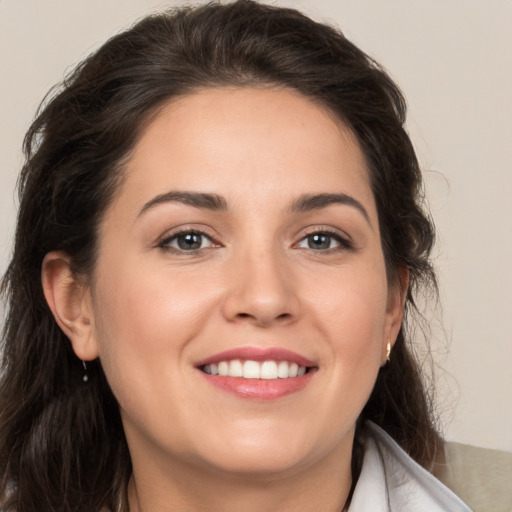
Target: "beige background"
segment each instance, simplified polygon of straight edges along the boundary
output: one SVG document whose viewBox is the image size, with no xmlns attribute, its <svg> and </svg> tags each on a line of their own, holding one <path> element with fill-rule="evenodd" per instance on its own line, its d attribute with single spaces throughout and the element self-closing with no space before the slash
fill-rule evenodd
<svg viewBox="0 0 512 512">
<path fill-rule="evenodd" d="M 437 371 L 441 413 L 447 438 L 512 451 L 512 65 L 512 0 L 309 0 L 277 0 L 278 4 L 298 7 L 318 19 L 335 23 L 357 44 L 383 63 L 405 92 L 410 104 L 409 128 L 426 174 L 430 204 L 439 232 L 437 255 L 444 311 L 444 331 L 435 327 L 434 356 L 442 368 Z M 4 271 L 8 261 L 15 219 L 14 183 L 22 160 L 20 149 L 22 138 L 42 97 L 51 86 L 62 79 L 62 74 L 110 36 L 148 11 L 178 3 L 149 0 L 0 0 L 0 272 Z"/>
</svg>

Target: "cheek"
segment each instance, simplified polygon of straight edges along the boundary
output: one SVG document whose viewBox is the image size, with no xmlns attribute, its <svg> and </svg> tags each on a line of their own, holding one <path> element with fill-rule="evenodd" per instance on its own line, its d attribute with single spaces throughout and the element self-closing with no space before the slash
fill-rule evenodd
<svg viewBox="0 0 512 512">
<path fill-rule="evenodd" d="M 379 266 L 367 268 L 365 273 L 345 268 L 338 279 L 331 278 L 323 280 L 322 292 L 310 296 L 310 309 L 313 313 L 316 327 L 329 342 L 329 361 L 325 361 L 325 366 L 332 369 L 333 393 L 352 391 L 346 399 L 360 401 L 370 393 L 381 363 L 382 344 L 386 335 L 387 303 L 387 282 Z"/>
<path fill-rule="evenodd" d="M 132 257 L 128 262 L 119 261 L 116 265 L 106 263 L 98 274 L 95 298 L 95 313 L 105 329 L 120 338 L 122 343 L 133 343 L 135 348 L 151 344 L 158 345 L 159 341 L 169 343 L 176 338 L 176 334 L 186 335 L 182 328 L 190 327 L 197 321 L 201 303 L 208 301 L 208 297 L 189 280 L 180 279 L 180 273 L 164 267 L 149 264 Z"/>
<path fill-rule="evenodd" d="M 125 263 L 119 260 L 116 265 L 106 264 L 99 268 L 94 292 L 95 332 L 101 361 L 110 384 L 116 394 L 116 389 L 125 394 L 125 389 L 137 387 L 141 390 L 151 385 L 157 375 L 172 375 L 175 379 L 180 369 L 178 365 L 185 356 L 188 341 L 200 331 L 210 312 L 214 301 L 211 293 L 212 287 L 207 286 L 197 289 L 199 284 L 180 278 L 179 273 L 166 271 L 160 267 L 145 265 L 133 261 Z"/>
<path fill-rule="evenodd" d="M 313 293 L 305 294 L 308 298 L 309 308 L 317 313 L 318 328 L 324 331 L 327 337 L 331 339 L 334 347 L 340 347 L 351 348 L 357 351 L 364 351 L 377 341 L 381 341 L 385 331 L 388 292 L 386 278 L 380 264 L 361 269 L 354 267 L 343 268 L 337 273 L 328 271 L 323 278 L 317 274 L 314 282 L 307 285 L 310 290 L 317 290 Z"/>
</svg>

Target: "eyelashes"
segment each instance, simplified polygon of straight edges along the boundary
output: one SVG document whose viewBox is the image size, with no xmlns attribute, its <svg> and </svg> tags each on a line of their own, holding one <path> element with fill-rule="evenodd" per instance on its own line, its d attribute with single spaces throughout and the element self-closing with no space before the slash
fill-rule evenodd
<svg viewBox="0 0 512 512">
<path fill-rule="evenodd" d="M 164 238 L 158 243 L 158 247 L 162 250 L 176 254 L 189 255 L 196 255 L 213 248 L 219 248 L 223 245 L 205 232 L 197 229 L 182 229 Z M 323 228 L 309 229 L 307 233 L 291 246 L 297 249 L 304 249 L 310 252 L 317 254 L 323 253 L 330 254 L 342 251 L 347 251 L 354 250 L 354 245 L 350 239 L 333 230 Z"/>
</svg>

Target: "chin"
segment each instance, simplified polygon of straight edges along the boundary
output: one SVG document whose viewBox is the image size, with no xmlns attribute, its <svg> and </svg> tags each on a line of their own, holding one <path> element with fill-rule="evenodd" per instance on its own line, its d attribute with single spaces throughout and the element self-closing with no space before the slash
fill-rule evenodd
<svg viewBox="0 0 512 512">
<path fill-rule="evenodd" d="M 317 446 L 309 442 L 311 437 L 298 434 L 292 435 L 284 429 L 273 429 L 267 436 L 260 431 L 252 435 L 228 435 L 229 441 L 223 441 L 219 447 L 218 443 L 211 444 L 202 454 L 208 465 L 214 466 L 221 471 L 240 475 L 257 476 L 263 477 L 266 475 L 270 476 L 279 474 L 283 476 L 294 473 L 313 464 L 322 457 L 329 448 L 322 443 Z"/>
<path fill-rule="evenodd" d="M 301 453 L 291 453 L 284 450 L 271 452 L 265 449 L 241 450 L 233 449 L 231 446 L 229 456 L 210 462 L 216 469 L 226 473 L 235 474 L 241 476 L 260 477 L 258 478 L 272 477 L 277 475 L 284 476 L 295 473 L 303 467 L 309 465 L 306 461 L 307 457 Z"/>
</svg>

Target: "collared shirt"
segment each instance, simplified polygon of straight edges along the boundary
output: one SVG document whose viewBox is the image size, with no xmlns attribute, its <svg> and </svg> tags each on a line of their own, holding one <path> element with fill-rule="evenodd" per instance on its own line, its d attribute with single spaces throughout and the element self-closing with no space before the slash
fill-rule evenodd
<svg viewBox="0 0 512 512">
<path fill-rule="evenodd" d="M 472 512 L 470 507 L 432 475 L 407 455 L 390 436 L 375 424 L 368 422 L 368 435 L 365 441 L 365 449 L 361 473 L 355 488 L 348 512 Z"/>
</svg>

